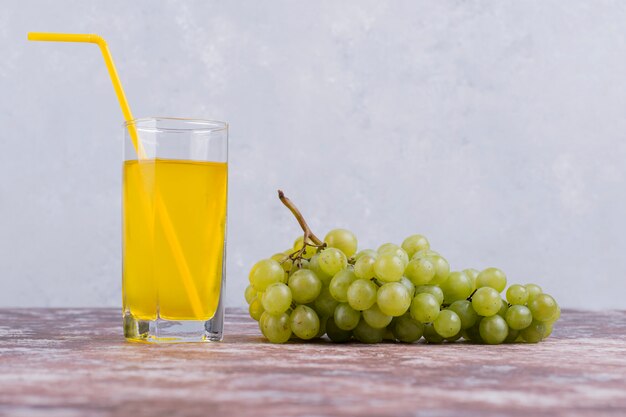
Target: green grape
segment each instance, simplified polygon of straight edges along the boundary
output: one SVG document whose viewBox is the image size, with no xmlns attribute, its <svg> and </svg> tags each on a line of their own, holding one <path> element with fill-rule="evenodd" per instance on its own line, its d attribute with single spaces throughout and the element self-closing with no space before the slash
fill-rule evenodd
<svg viewBox="0 0 626 417">
<path fill-rule="evenodd" d="M 432 261 L 435 267 L 435 276 L 431 279 L 430 284 L 435 284 L 437 285 L 443 283 L 448 277 L 450 270 L 449 264 L 448 264 L 447 260 L 442 257 L 438 255 L 435 255 L 428 258 Z"/>
<path fill-rule="evenodd" d="M 260 325 L 263 335 L 272 343 L 276 343 L 281 344 L 287 342 L 290 338 L 292 334 L 290 323 L 290 317 L 286 312 L 278 315 L 272 315 L 267 312 L 264 312 L 260 320 Z"/>
<path fill-rule="evenodd" d="M 461 272 L 464 272 L 470 279 L 472 283 L 472 293 L 476 288 L 476 280 L 479 273 L 479 271 L 475 269 L 471 268 L 467 268 L 469 269 L 465 269 Z"/>
<path fill-rule="evenodd" d="M 527 302 L 529 302 L 533 300 L 536 296 L 542 293 L 542 288 L 539 286 L 535 284 L 526 284 L 525 287 L 528 294 L 528 297 Z"/>
<path fill-rule="evenodd" d="M 480 334 L 480 324 L 483 318 L 479 316 L 477 321 L 473 326 L 468 328 L 463 331 L 463 338 L 474 343 L 484 343 L 484 342 Z"/>
<path fill-rule="evenodd" d="M 274 315 L 278 315 L 285 312 L 290 308 L 292 300 L 292 296 L 290 288 L 286 285 L 282 283 L 274 283 L 267 288 L 261 299 L 264 310 L 270 314 Z"/>
<path fill-rule="evenodd" d="M 303 259 L 301 259 L 296 261 L 296 262 L 292 264 L 291 268 L 288 273 L 288 276 L 290 276 L 297 272 L 297 271 L 305 269 L 309 269 L 309 260 Z"/>
<path fill-rule="evenodd" d="M 553 329 L 553 323 L 546 323 L 548 322 L 544 323 L 545 327 L 545 332 L 543 338 L 543 339 L 547 339 L 551 334 Z"/>
<path fill-rule="evenodd" d="M 436 331 L 433 325 L 433 323 L 427 323 L 422 326 L 424 326 L 423 333 L 424 338 L 428 343 L 435 344 L 439 344 L 443 342 L 444 338 L 439 335 Z"/>
<path fill-rule="evenodd" d="M 466 300 L 459 300 L 454 302 L 449 306 L 449 310 L 454 311 L 459 317 L 461 321 L 461 329 L 467 329 L 473 326 L 477 321 L 479 316 L 474 310 L 470 301 Z"/>
<path fill-rule="evenodd" d="M 362 256 L 355 262 L 354 269 L 355 274 L 357 278 L 364 279 L 370 279 L 375 276 L 374 267 L 377 255 L 373 257 L 367 254 Z"/>
<path fill-rule="evenodd" d="M 441 337 L 446 338 L 450 338 L 454 336 L 461 331 L 461 321 L 458 315 L 453 311 L 447 309 L 441 311 L 433 322 L 433 326 L 435 330 Z"/>
<path fill-rule="evenodd" d="M 327 320 L 326 325 L 326 333 L 329 338 L 332 342 L 339 343 L 344 343 L 349 341 L 352 336 L 352 332 L 340 329 L 335 322 L 332 317 Z"/>
<path fill-rule="evenodd" d="M 336 307 L 338 303 L 332 296 L 328 288 L 323 286 L 319 296 L 318 296 L 313 303 L 313 308 L 315 309 L 319 316 L 332 316 Z"/>
<path fill-rule="evenodd" d="M 405 267 L 405 265 L 400 258 L 392 254 L 380 254 L 374 264 L 374 270 L 377 278 L 384 282 L 392 282 L 399 281 L 403 275 Z"/>
<path fill-rule="evenodd" d="M 301 339 L 306 340 L 314 338 L 318 333 L 320 329 L 320 321 L 318 316 L 312 308 L 304 305 L 299 305 L 291 312 L 290 318 L 291 332 Z"/>
<path fill-rule="evenodd" d="M 498 292 L 502 292 L 506 286 L 507 281 L 506 276 L 501 270 L 491 267 L 493 268 L 488 268 L 480 272 L 476 279 L 476 288 L 486 287 L 490 287 L 498 291 Z"/>
<path fill-rule="evenodd" d="M 411 303 L 410 310 L 411 317 L 422 323 L 429 323 L 436 319 L 440 312 L 440 305 L 436 298 L 432 294 L 426 293 L 418 293 Z"/>
<path fill-rule="evenodd" d="M 318 258 L 318 263 L 321 270 L 330 276 L 333 276 L 347 266 L 347 258 L 343 252 L 336 248 L 325 248 L 320 254 Z"/>
<path fill-rule="evenodd" d="M 248 276 L 250 285 L 252 285 L 253 277 L 255 273 L 257 268 L 260 266 L 260 262 L 256 262 L 252 267 L 249 272 L 249 274 Z"/>
<path fill-rule="evenodd" d="M 351 307 L 346 303 L 339 303 L 335 309 L 333 317 L 335 325 L 339 328 L 348 331 L 354 329 L 357 325 L 361 317 L 361 313 Z"/>
<path fill-rule="evenodd" d="M 531 312 L 526 306 L 520 305 L 512 305 L 508 310 L 505 315 L 505 319 L 507 323 L 510 328 L 515 330 L 519 330 L 523 329 L 527 327 L 532 323 L 533 317 Z"/>
<path fill-rule="evenodd" d="M 498 312 L 496 313 L 499 315 L 503 318 L 505 318 L 506 313 L 509 307 L 507 302 L 503 299 L 501 299 L 501 306 Z"/>
<path fill-rule="evenodd" d="M 380 246 L 377 251 L 379 255 L 392 255 L 398 257 L 403 264 L 405 268 L 409 261 L 408 253 L 407 255 L 406 251 L 397 245 L 391 243 L 387 243 Z"/>
<path fill-rule="evenodd" d="M 409 258 L 405 251 L 401 248 L 399 248 L 396 252 L 396 256 L 400 258 L 403 263 L 404 267 L 405 269 L 409 261 Z"/>
<path fill-rule="evenodd" d="M 289 257 L 289 255 L 282 253 L 276 253 L 269 258 L 272 259 L 276 261 L 280 264 L 284 271 L 288 272 L 292 268 L 293 262 Z"/>
<path fill-rule="evenodd" d="M 527 303 L 528 297 L 528 293 L 526 289 L 523 285 L 515 284 L 509 287 L 506 292 L 506 298 L 508 302 L 512 305 L 523 305 Z"/>
<path fill-rule="evenodd" d="M 355 274 L 351 268 L 346 268 L 346 269 L 339 271 L 332 279 L 329 286 L 329 290 L 331 294 L 337 301 L 342 302 L 347 302 L 347 291 L 350 286 L 357 278 Z"/>
<path fill-rule="evenodd" d="M 329 247 L 336 248 L 343 252 L 346 257 L 350 257 L 356 253 L 357 247 L 357 239 L 355 235 L 350 231 L 345 229 L 333 229 L 328 233 L 324 239 L 328 246 Z"/>
<path fill-rule="evenodd" d="M 411 260 L 422 258 L 426 258 L 434 256 L 441 256 L 438 252 L 428 249 L 424 250 L 421 250 L 413 254 L 410 259 Z"/>
<path fill-rule="evenodd" d="M 319 258 L 320 254 L 318 253 L 311 258 L 308 263 L 308 269 L 314 272 L 315 274 L 321 281 L 325 286 L 329 285 L 332 278 L 332 276 L 328 274 L 321 269 L 319 265 Z"/>
<path fill-rule="evenodd" d="M 385 332 L 383 336 L 383 341 L 386 341 L 384 340 L 395 342 L 396 340 L 394 335 L 393 332 L 390 327 L 391 327 L 392 323 L 389 326 L 385 328 Z"/>
<path fill-rule="evenodd" d="M 436 273 L 435 266 L 433 262 L 428 258 L 418 258 L 412 260 L 408 263 L 404 273 L 407 278 L 411 280 L 415 285 L 424 285 L 429 283 L 434 277 Z"/>
<path fill-rule="evenodd" d="M 317 252 L 317 248 L 311 246 L 307 246 L 302 256 L 305 259 L 309 259 Z M 294 242 L 293 248 L 293 252 L 301 250 L 303 246 L 304 238 L 303 236 L 299 236 Z M 308 244 L 313 244 L 313 243 L 309 238 L 307 241 Z"/>
<path fill-rule="evenodd" d="M 271 315 L 268 313 L 263 315 L 264 311 L 262 311 L 258 319 L 258 323 L 257 323 L 260 330 L 263 331 L 263 320 Z"/>
<path fill-rule="evenodd" d="M 406 313 L 410 306 L 412 299 L 409 291 L 402 283 L 396 282 L 383 284 L 378 290 L 377 295 L 377 304 L 380 309 L 385 315 L 397 317 Z"/>
<path fill-rule="evenodd" d="M 482 287 L 477 289 L 472 298 L 472 306 L 479 315 L 487 317 L 497 314 L 502 306 L 500 295 L 498 291 L 490 287 Z"/>
<path fill-rule="evenodd" d="M 319 319 L 319 323 L 320 323 L 318 332 L 314 338 L 317 339 L 322 338 L 326 333 L 326 326 L 329 319 L 329 317 L 319 317 L 318 315 Z"/>
<path fill-rule="evenodd" d="M 361 311 L 369 308 L 376 302 L 378 287 L 372 281 L 360 279 L 357 279 L 352 283 L 348 289 L 347 295 L 348 303 L 353 309 Z"/>
<path fill-rule="evenodd" d="M 372 327 L 364 320 L 360 320 L 358 324 L 353 331 L 353 336 L 359 341 L 363 343 L 379 343 L 383 340 L 385 333 L 385 328 L 377 329 Z"/>
<path fill-rule="evenodd" d="M 505 340 L 504 339 L 504 343 L 515 343 L 517 340 L 519 336 L 520 332 L 519 330 L 516 330 L 509 327 L 508 332 L 508 334 Z"/>
<path fill-rule="evenodd" d="M 446 280 L 442 283 L 440 285 L 444 295 L 444 301 L 447 305 L 453 303 L 454 301 L 467 299 L 473 292 L 471 279 L 467 275 L 462 272 L 451 272 Z"/>
<path fill-rule="evenodd" d="M 368 310 L 363 310 L 362 314 L 363 318 L 368 325 L 376 329 L 385 328 L 392 321 L 392 317 L 383 313 L 377 304 L 373 304 Z"/>
<path fill-rule="evenodd" d="M 554 298 L 547 294 L 543 293 L 536 296 L 530 301 L 528 303 L 528 307 L 532 314 L 533 318 L 539 321 L 546 321 L 550 320 L 552 316 L 556 313 L 558 306 Z"/>
<path fill-rule="evenodd" d="M 261 317 L 264 312 L 264 309 L 260 298 L 257 295 L 251 302 L 249 306 L 249 313 L 250 317 L 257 321 L 259 321 Z"/>
<path fill-rule="evenodd" d="M 493 315 L 482 319 L 479 326 L 480 335 L 484 342 L 488 344 L 502 344 L 508 335 L 508 326 L 504 318 L 498 315 Z"/>
<path fill-rule="evenodd" d="M 296 303 L 305 304 L 312 302 L 319 296 L 322 288 L 322 282 L 313 271 L 306 269 L 302 269 L 295 272 L 288 280 L 288 285 L 291 290 L 293 299 Z"/>
<path fill-rule="evenodd" d="M 549 318 L 551 319 L 546 320 L 546 323 L 550 323 L 551 324 L 555 322 L 559 319 L 561 314 L 561 310 L 558 304 L 555 313 Z"/>
<path fill-rule="evenodd" d="M 439 305 L 443 304 L 444 299 L 444 295 L 443 292 L 440 287 L 433 285 L 423 285 L 421 286 L 417 286 L 415 291 L 416 295 L 420 293 L 428 293 L 434 295 Z"/>
<path fill-rule="evenodd" d="M 546 337 L 547 332 L 547 328 L 546 324 L 540 321 L 534 320 L 529 326 L 525 328 L 520 331 L 520 335 L 525 342 L 532 343 L 536 343 L 540 341 Z"/>
<path fill-rule="evenodd" d="M 247 303 L 250 304 L 255 297 L 257 296 L 257 292 L 252 285 L 248 285 L 245 290 L 245 298 Z"/>
<path fill-rule="evenodd" d="M 424 329 L 424 325 L 414 320 L 408 315 L 403 315 L 403 316 L 396 318 L 392 324 L 392 331 L 395 338 L 401 342 L 407 343 L 411 343 L 417 341 L 422 337 Z"/>
<path fill-rule="evenodd" d="M 274 260 L 269 259 L 265 259 L 258 262 L 253 266 L 250 277 L 251 283 L 257 291 L 265 291 L 268 286 L 272 284 L 285 281 L 285 272 L 279 263 Z"/>
<path fill-rule="evenodd" d="M 400 248 L 401 247 L 397 245 L 392 243 L 384 243 L 378 247 L 377 252 L 378 254 L 389 253 L 395 253 L 396 250 Z"/>
<path fill-rule="evenodd" d="M 403 242 L 401 246 L 406 252 L 409 257 L 412 257 L 416 253 L 420 251 L 430 249 L 430 245 L 426 237 L 421 235 L 417 234 L 416 235 L 412 235 L 406 238 Z"/>
<path fill-rule="evenodd" d="M 375 303 L 378 290 L 378 287 L 371 281 L 363 279 L 358 279 L 352 283 L 348 289 L 348 302 L 353 309 L 361 311 L 369 308 Z"/>
<path fill-rule="evenodd" d="M 412 300 L 415 294 L 415 285 L 407 278 L 403 276 L 399 282 L 406 287 Z"/>
</svg>

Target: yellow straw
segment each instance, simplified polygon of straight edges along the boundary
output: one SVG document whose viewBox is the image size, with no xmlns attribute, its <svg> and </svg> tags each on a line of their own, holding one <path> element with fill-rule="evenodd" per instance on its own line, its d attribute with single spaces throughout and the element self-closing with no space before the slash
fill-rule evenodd
<svg viewBox="0 0 626 417">
<path fill-rule="evenodd" d="M 94 34 L 71 34 L 57 33 L 29 32 L 27 40 L 36 41 L 72 42 L 93 43 L 98 45 L 102 54 L 116 94 L 123 113 L 124 119 L 128 122 L 134 120 L 112 58 L 106 42 L 101 36 Z M 128 127 L 132 142 L 140 160 L 146 158 L 145 150 L 138 137 L 135 125 L 129 122 Z"/>
<path fill-rule="evenodd" d="M 101 51 L 125 119 L 129 123 L 127 124 L 133 145 L 140 160 L 147 158 L 144 147 L 138 137 L 136 126 L 132 121 L 134 120 L 107 44 L 101 36 L 94 34 L 76 34 L 33 32 L 28 32 L 28 40 L 35 41 L 76 42 L 97 44 Z M 202 317 L 201 301 L 193 281 L 190 270 L 170 219 L 162 198 L 157 189 L 156 203 L 158 212 L 162 213 L 160 217 L 161 222 L 174 256 L 193 310 L 197 318 Z"/>
</svg>

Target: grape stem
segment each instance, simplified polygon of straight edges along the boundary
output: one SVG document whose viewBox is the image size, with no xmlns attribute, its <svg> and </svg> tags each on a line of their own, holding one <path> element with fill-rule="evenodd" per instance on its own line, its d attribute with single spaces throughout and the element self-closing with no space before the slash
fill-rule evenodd
<svg viewBox="0 0 626 417">
<path fill-rule="evenodd" d="M 323 248 L 327 245 L 323 242 L 312 232 L 303 216 L 299 210 L 291 200 L 287 198 L 282 190 L 278 190 L 278 196 L 280 200 L 292 213 L 298 222 L 303 231 L 303 247 L 290 255 L 289 258 L 293 260 L 301 260 L 307 246 L 318 248 Z"/>
<path fill-rule="evenodd" d="M 471 302 L 472 300 L 473 295 L 477 292 L 476 291 L 475 289 L 466 300 Z M 451 304 L 445 304 L 445 303 L 440 306 L 443 308 L 441 309 L 450 307 Z"/>
</svg>

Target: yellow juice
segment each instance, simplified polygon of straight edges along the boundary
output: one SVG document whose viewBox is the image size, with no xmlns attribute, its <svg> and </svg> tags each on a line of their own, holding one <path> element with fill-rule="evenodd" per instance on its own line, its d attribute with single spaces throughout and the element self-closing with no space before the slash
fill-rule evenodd
<svg viewBox="0 0 626 417">
<path fill-rule="evenodd" d="M 123 298 L 124 310 L 140 320 L 153 320 L 158 317 L 170 320 L 209 320 L 215 315 L 220 297 L 225 236 L 227 185 L 227 163 L 159 159 L 136 161 L 125 161 L 123 171 Z"/>
</svg>

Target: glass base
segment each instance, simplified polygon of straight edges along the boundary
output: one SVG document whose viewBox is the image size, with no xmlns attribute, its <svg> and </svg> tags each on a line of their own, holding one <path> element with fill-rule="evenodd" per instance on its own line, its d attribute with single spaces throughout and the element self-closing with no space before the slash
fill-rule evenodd
<svg viewBox="0 0 626 417">
<path fill-rule="evenodd" d="M 207 321 L 201 320 L 168 320 L 158 317 L 153 320 L 142 320 L 135 317 L 129 312 L 124 312 L 123 320 L 124 328 L 124 335 L 127 341 L 145 343 L 174 343 L 197 342 L 212 342 L 221 341 L 223 337 L 223 313 L 221 307 L 218 310 L 213 318 Z"/>
</svg>

